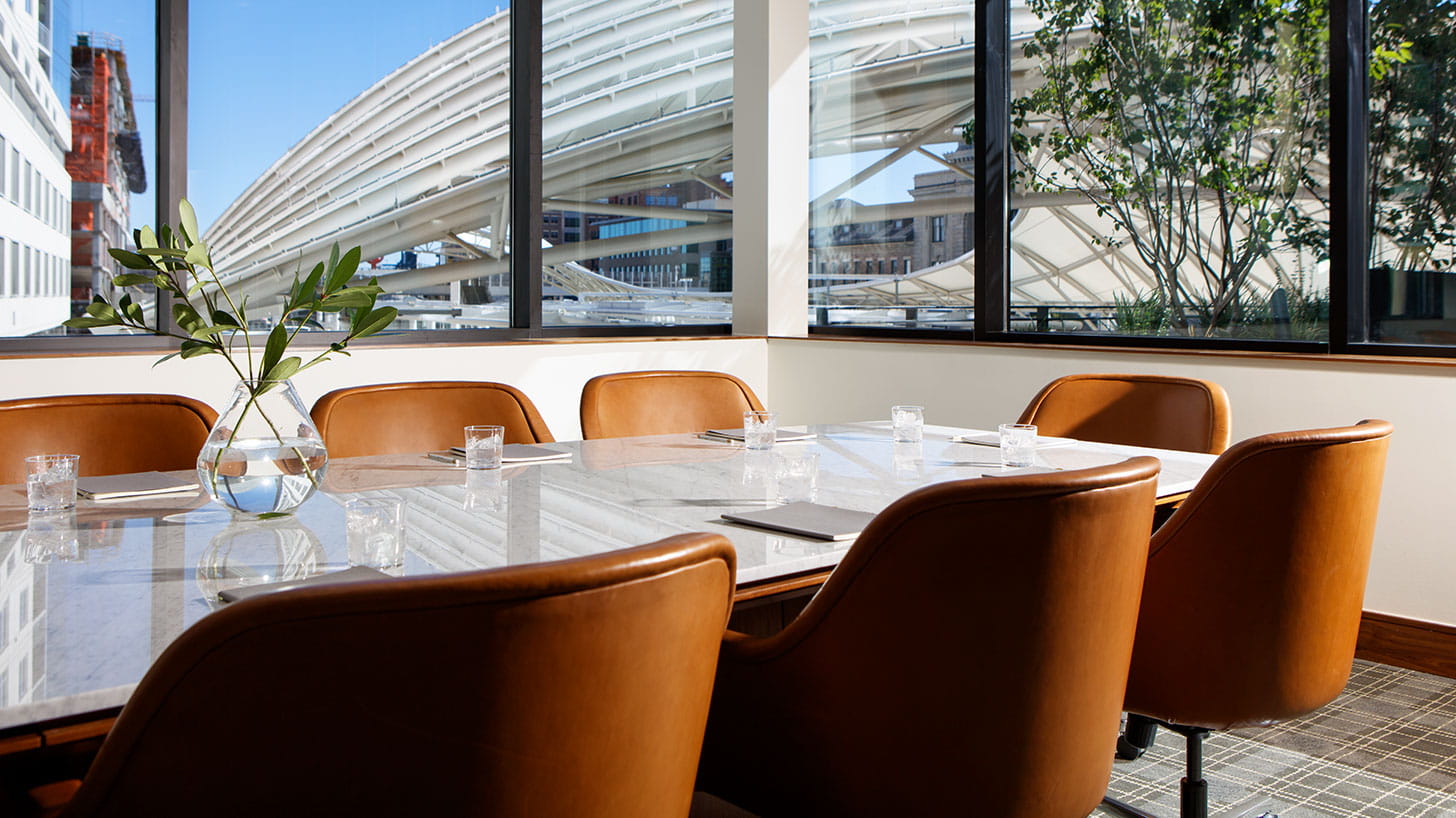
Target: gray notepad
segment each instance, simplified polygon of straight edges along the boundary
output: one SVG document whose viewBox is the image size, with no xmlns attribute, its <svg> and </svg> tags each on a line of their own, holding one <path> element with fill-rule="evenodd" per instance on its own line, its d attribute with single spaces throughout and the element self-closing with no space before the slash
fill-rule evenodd
<svg viewBox="0 0 1456 818">
<path fill-rule="evenodd" d="M 134 498 L 180 493 L 193 492 L 201 488 L 196 481 L 177 477 L 156 471 L 138 473 L 82 477 L 77 480 L 77 492 L 79 496 L 97 501 Z"/>
<path fill-rule="evenodd" d="M 837 541 L 855 539 L 874 517 L 874 513 L 804 502 L 798 502 L 756 511 L 723 513 L 720 517 L 729 521 L 819 539 Z"/>
<path fill-rule="evenodd" d="M 320 574 L 305 578 L 262 584 L 237 587 L 219 592 L 218 597 L 224 602 L 234 602 L 253 597 L 297 588 L 385 579 L 390 579 L 390 575 L 376 569 L 362 566 L 354 566 L 347 569 Z"/>
</svg>

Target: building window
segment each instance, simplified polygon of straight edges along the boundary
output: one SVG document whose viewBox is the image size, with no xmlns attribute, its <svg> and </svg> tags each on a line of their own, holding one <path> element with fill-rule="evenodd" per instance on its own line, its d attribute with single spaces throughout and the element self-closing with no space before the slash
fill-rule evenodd
<svg viewBox="0 0 1456 818">
<path fill-rule="evenodd" d="M 930 241 L 933 243 L 939 243 L 945 241 L 945 228 L 946 216 L 932 216 L 930 219 Z"/>
</svg>

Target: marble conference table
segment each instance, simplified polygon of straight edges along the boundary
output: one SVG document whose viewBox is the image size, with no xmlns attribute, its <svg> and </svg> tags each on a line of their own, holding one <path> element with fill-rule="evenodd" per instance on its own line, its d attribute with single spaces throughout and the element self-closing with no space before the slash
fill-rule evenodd
<svg viewBox="0 0 1456 818">
<path fill-rule="evenodd" d="M 330 461 L 321 489 L 292 516 L 268 520 L 237 517 L 198 493 L 103 503 L 80 500 L 73 516 L 27 516 L 23 486 L 0 486 L 0 739 L 36 732 L 45 727 L 114 715 L 157 655 L 184 629 L 220 606 L 217 592 L 235 586 L 301 578 L 348 565 L 343 503 L 351 497 L 397 497 L 405 502 L 405 575 L 470 570 L 569 558 L 637 545 L 683 532 L 707 531 L 725 534 L 737 548 L 740 597 L 790 577 L 821 574 L 838 562 L 852 543 L 817 541 L 725 523 L 719 514 L 773 506 L 778 493 L 776 464 L 798 451 L 818 452 L 817 502 L 875 513 L 917 486 L 1002 472 L 995 447 L 953 442 L 951 437 L 969 430 L 929 426 L 922 444 L 892 443 L 887 422 L 809 427 L 817 437 L 762 452 L 687 435 L 551 444 L 572 454 L 571 460 L 473 472 L 414 453 Z M 1214 459 L 1207 455 L 1080 442 L 1038 452 L 1040 468 L 1074 469 L 1151 453 L 1164 463 L 1157 492 L 1163 502 L 1187 494 Z"/>
</svg>

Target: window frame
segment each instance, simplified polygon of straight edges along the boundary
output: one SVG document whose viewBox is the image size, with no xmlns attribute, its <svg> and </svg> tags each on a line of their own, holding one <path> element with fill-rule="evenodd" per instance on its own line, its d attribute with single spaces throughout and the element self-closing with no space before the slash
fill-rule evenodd
<svg viewBox="0 0 1456 818">
<path fill-rule="evenodd" d="M 893 339 L 1009 343 L 1071 347 L 1107 347 L 1436 358 L 1456 357 L 1456 346 L 1397 344 L 1369 341 L 1369 281 L 1365 263 L 1369 239 L 1364 230 L 1331 230 L 1329 341 L 1322 342 L 1023 332 L 1009 329 L 1010 247 L 1009 123 L 1010 8 L 1008 0 L 966 0 L 975 17 L 975 122 L 995 124 L 976 128 L 974 245 L 977 261 L 974 277 L 975 320 L 971 331 L 841 325 L 808 327 L 808 335 Z M 468 345 L 559 338 L 732 336 L 731 324 L 657 325 L 543 326 L 541 316 L 540 219 L 542 58 L 542 0 L 522 0 L 511 5 L 512 120 L 524 126 L 512 129 L 510 144 L 512 224 L 525 227 L 512 232 L 512 254 L 526 263 L 513 266 L 510 328 L 394 331 L 356 342 L 362 345 L 399 346 Z M 1358 0 L 1337 0 L 1330 4 L 1331 225 L 1367 223 L 1368 80 L 1369 30 L 1366 6 Z M 157 222 L 165 221 L 186 190 L 188 0 L 156 0 L 157 98 Z M 40 336 L 0 339 L 0 355 L 166 351 L 174 345 L 171 339 L 131 336 Z M 19 192 L 20 172 L 5 173 L 0 195 Z M 322 332 L 308 336 L 322 346 L 334 340 L 338 334 Z M 0 163 L 12 159 L 0 151 Z"/>
</svg>

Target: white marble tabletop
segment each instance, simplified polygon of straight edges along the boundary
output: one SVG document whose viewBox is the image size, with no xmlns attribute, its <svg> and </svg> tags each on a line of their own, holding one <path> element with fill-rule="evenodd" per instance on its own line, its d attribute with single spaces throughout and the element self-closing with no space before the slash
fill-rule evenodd
<svg viewBox="0 0 1456 818">
<path fill-rule="evenodd" d="M 401 574 L 420 574 L 477 569 L 581 556 L 649 542 L 681 532 L 707 531 L 725 534 L 737 548 L 739 584 L 768 580 L 835 565 L 852 543 L 818 541 L 728 524 L 719 514 L 774 505 L 789 481 L 780 478 L 786 460 L 804 451 L 818 454 L 817 502 L 876 513 L 910 490 L 937 482 L 1002 473 L 997 448 L 951 441 L 966 430 L 928 426 L 921 444 L 896 444 L 884 422 L 810 427 L 817 437 L 762 453 L 688 435 L 550 444 L 572 453 L 572 460 L 473 473 L 417 454 L 345 459 L 330 462 L 322 489 L 291 517 L 262 521 L 236 517 L 197 494 L 103 503 L 82 500 L 62 524 L 27 516 L 22 487 L 0 487 L 0 735 L 52 720 L 118 709 L 154 658 L 186 627 L 218 607 L 217 591 L 240 585 L 298 578 L 347 566 L 342 503 L 352 496 L 389 496 L 404 500 L 407 553 Z M 1159 496 L 1186 494 L 1215 458 L 1205 455 L 1081 442 L 1038 452 L 1040 467 L 1068 469 L 1107 464 L 1140 454 L 1153 454 L 1163 462 Z"/>
</svg>

